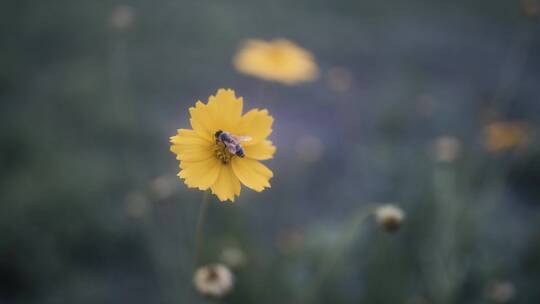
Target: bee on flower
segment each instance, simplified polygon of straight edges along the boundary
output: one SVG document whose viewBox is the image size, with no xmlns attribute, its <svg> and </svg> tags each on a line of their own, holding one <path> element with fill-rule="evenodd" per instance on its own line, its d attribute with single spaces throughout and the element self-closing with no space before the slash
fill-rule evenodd
<svg viewBox="0 0 540 304">
<path fill-rule="evenodd" d="M 239 72 L 266 80 L 279 82 L 288 85 L 294 85 L 303 82 L 309 82 L 315 80 L 318 76 L 319 70 L 312 54 L 305 49 L 286 39 L 275 39 L 270 41 L 258 40 L 248 40 L 236 55 L 234 59 L 234 66 Z"/>
<path fill-rule="evenodd" d="M 258 192 L 270 187 L 269 179 L 273 177 L 273 172 L 259 161 L 272 159 L 276 150 L 275 146 L 267 138 L 272 132 L 273 119 L 266 110 L 253 109 L 243 115 L 243 97 L 236 97 L 234 90 L 219 89 L 215 96 L 211 96 L 206 104 L 199 100 L 194 107 L 189 108 L 191 118 L 190 121 L 192 129 L 179 129 L 176 135 L 171 137 L 171 150 L 180 162 L 180 171 L 178 175 L 188 187 L 203 190 L 209 189 L 217 196 L 220 201 L 233 200 L 240 195 L 241 184 Z"/>
</svg>

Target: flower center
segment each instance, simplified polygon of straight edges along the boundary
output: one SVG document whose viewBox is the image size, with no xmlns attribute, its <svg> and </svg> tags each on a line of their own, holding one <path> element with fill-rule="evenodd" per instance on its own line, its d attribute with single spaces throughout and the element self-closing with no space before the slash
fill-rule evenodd
<svg viewBox="0 0 540 304">
<path fill-rule="evenodd" d="M 219 274 L 216 268 L 217 267 L 209 267 L 208 269 L 208 273 L 207 278 L 209 282 L 213 281 L 217 281 L 219 278 Z"/>
<path fill-rule="evenodd" d="M 272 47 L 269 51 L 269 56 L 271 60 L 272 60 L 274 64 L 283 64 L 285 63 L 287 58 L 286 53 L 281 47 Z"/>
<path fill-rule="evenodd" d="M 224 164 L 229 164 L 233 156 L 229 151 L 224 143 L 220 141 L 217 141 L 214 147 L 214 153 L 217 159 L 221 161 Z"/>
</svg>

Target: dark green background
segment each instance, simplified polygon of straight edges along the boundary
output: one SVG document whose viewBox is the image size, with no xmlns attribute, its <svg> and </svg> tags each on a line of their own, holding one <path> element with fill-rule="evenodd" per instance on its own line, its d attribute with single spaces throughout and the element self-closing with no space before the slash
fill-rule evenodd
<svg viewBox="0 0 540 304">
<path fill-rule="evenodd" d="M 341 227 L 355 211 L 372 202 L 394 202 L 407 212 L 407 223 L 397 235 L 388 235 L 378 230 L 372 219 L 367 220 L 314 297 L 321 303 L 487 303 L 485 288 L 494 280 L 510 281 L 515 287 L 514 303 L 540 302 L 540 155 L 536 132 L 525 149 L 490 154 L 482 146 L 482 128 L 492 120 L 526 121 L 533 131 L 540 121 L 540 30 L 537 20 L 522 16 L 519 1 L 305 1 L 150 1 L 16 0 L 0 2 L 0 303 L 204 303 L 191 287 L 193 236 L 202 194 L 174 178 L 179 165 L 169 150 L 168 138 L 178 129 L 189 127 L 187 109 L 198 99 L 204 100 L 221 87 L 232 88 L 245 99 L 245 108 L 267 107 L 276 120 L 271 138 L 279 150 L 267 164 L 274 172 L 272 188 L 259 194 L 245 189 L 236 205 L 212 203 L 209 213 L 204 260 L 213 263 L 224 246 L 237 245 L 245 251 L 249 262 L 237 272 L 237 286 L 224 303 L 300 303 L 319 268 L 331 257 L 336 242 L 345 233 Z M 244 39 L 285 37 L 312 51 L 322 71 L 317 82 L 291 87 L 265 82 L 236 73 L 230 61 Z M 453 164 L 436 164 L 430 151 L 435 137 L 452 135 L 462 140 L 462 156 Z M 327 72 L 336 66 L 349 69 L 353 84 L 347 92 L 336 92 L 328 85 Z M 111 26 L 111 15 L 120 4 L 134 12 L 133 23 L 122 30 Z M 307 136 L 318 141 L 319 159 L 307 163 L 299 152 L 299 141 Z M 168 187 L 165 195 L 156 190 L 156 177 Z M 282 248 L 292 234 L 293 250 Z M 138 212 L 129 212 L 135 198 Z"/>
</svg>

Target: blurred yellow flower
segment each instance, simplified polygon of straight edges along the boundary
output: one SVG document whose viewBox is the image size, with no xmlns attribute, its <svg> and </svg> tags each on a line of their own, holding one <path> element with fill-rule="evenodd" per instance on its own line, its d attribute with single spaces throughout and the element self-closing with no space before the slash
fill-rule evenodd
<svg viewBox="0 0 540 304">
<path fill-rule="evenodd" d="M 180 164 L 180 171 L 178 175 L 188 187 L 203 190 L 209 189 L 222 201 L 228 200 L 233 201 L 240 193 L 241 183 L 258 192 L 270 187 L 269 180 L 273 175 L 272 171 L 258 161 L 272 158 L 276 150 L 271 141 L 266 139 L 272 131 L 273 118 L 269 115 L 267 110 L 254 109 L 242 115 L 243 103 L 243 97 L 236 97 L 233 90 L 220 89 L 215 96 L 210 96 L 207 104 L 197 100 L 197 104 L 189 109 L 191 117 L 190 121 L 192 129 L 179 129 L 176 136 L 171 137 L 171 151 L 176 154 Z"/>
<path fill-rule="evenodd" d="M 495 122 L 488 125 L 484 128 L 484 145 L 487 150 L 491 152 L 503 151 L 517 147 L 521 147 L 526 145 L 528 140 L 528 136 L 525 124 L 518 122 Z"/>
<path fill-rule="evenodd" d="M 283 39 L 275 39 L 270 41 L 256 40 L 248 40 L 243 47 L 237 54 L 234 59 L 234 64 L 237 70 L 243 73 L 264 79 L 264 80 L 280 82 L 289 85 L 293 85 L 302 82 L 307 82 L 315 80 L 319 73 L 317 65 L 312 54 L 289 40 Z"/>
</svg>

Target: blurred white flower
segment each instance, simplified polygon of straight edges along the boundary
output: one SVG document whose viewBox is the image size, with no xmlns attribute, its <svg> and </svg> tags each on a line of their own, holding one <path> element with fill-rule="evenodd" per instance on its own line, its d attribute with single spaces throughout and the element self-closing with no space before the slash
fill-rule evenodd
<svg viewBox="0 0 540 304">
<path fill-rule="evenodd" d="M 219 264 L 212 264 L 200 268 L 195 272 L 193 280 L 196 290 L 203 295 L 216 298 L 219 298 L 224 296 L 231 291 L 234 284 L 234 278 L 232 272 L 225 265 Z"/>
<path fill-rule="evenodd" d="M 153 179 L 151 183 L 151 188 L 155 194 L 158 199 L 165 199 L 170 197 L 176 192 L 177 188 L 176 178 L 172 176 L 168 176 L 162 175 L 164 176 L 159 176 Z"/>
<path fill-rule="evenodd" d="M 110 24 L 113 29 L 120 31 L 126 30 L 133 26 L 135 18 L 135 10 L 131 6 L 125 5 L 117 5 L 113 10 L 110 17 Z"/>
<path fill-rule="evenodd" d="M 537 18 L 540 12 L 540 5 L 537 0 L 521 0 L 521 8 L 524 15 L 530 18 Z"/>
<path fill-rule="evenodd" d="M 508 281 L 491 281 L 487 286 L 485 292 L 486 298 L 491 301 L 497 303 L 506 303 L 510 301 L 514 298 L 515 292 L 515 288 L 513 284 Z"/>
<path fill-rule="evenodd" d="M 246 260 L 246 257 L 244 253 L 240 248 L 236 247 L 226 247 L 226 248 L 222 250 L 220 257 L 223 262 L 227 265 L 232 268 L 236 268 L 241 266 L 245 264 Z"/>
<path fill-rule="evenodd" d="M 403 210 L 398 207 L 394 205 L 388 204 L 389 205 L 384 205 L 377 208 L 375 212 L 376 221 L 385 231 L 389 232 L 393 232 L 397 231 L 400 227 L 405 217 Z"/>
<path fill-rule="evenodd" d="M 434 145 L 434 156 L 437 161 L 442 162 L 451 162 L 455 160 L 459 156 L 461 149 L 461 144 L 460 140 L 455 137 L 451 136 L 443 136 L 436 138 Z"/>
</svg>

